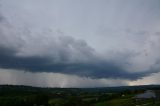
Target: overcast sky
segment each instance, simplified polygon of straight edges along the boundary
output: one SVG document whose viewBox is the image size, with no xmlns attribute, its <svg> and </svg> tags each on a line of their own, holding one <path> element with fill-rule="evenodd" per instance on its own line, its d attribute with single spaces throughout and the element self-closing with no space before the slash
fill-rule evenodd
<svg viewBox="0 0 160 106">
<path fill-rule="evenodd" d="M 158 77 L 160 77 L 160 0 L 0 0 L 0 84 L 13 84 L 58 87 L 96 87 L 128 85 L 151 84 L 160 84 Z"/>
</svg>

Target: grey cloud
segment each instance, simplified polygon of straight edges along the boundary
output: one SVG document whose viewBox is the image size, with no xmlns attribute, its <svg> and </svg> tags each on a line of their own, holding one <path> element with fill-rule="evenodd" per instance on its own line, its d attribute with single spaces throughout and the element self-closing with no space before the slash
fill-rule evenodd
<svg viewBox="0 0 160 106">
<path fill-rule="evenodd" d="M 159 37 L 150 34 L 150 31 L 146 31 L 147 28 L 145 28 L 146 22 L 152 18 L 155 20 L 159 19 L 158 16 L 151 16 L 151 14 L 147 14 L 148 18 L 144 21 L 144 15 L 149 12 L 146 10 L 150 10 L 150 2 L 145 2 L 146 6 L 143 7 L 144 1 L 139 4 L 138 2 L 134 2 L 134 6 L 131 1 L 128 8 L 124 2 L 120 2 L 108 4 L 108 7 L 104 4 L 99 2 L 97 6 L 98 11 L 93 11 L 94 5 L 98 3 L 91 5 L 90 4 L 91 8 L 86 13 L 82 12 L 81 8 L 70 8 L 68 13 L 68 7 L 72 7 L 73 4 L 70 1 L 66 6 L 66 3 L 62 3 L 64 7 L 65 8 L 60 8 L 60 6 L 55 6 L 49 5 L 49 8 L 43 8 L 44 1 L 35 8 L 37 1 L 25 1 L 25 3 L 19 0 L 15 1 L 10 4 L 9 1 L 3 0 L 4 5 L 1 9 L 3 10 L 2 19 L 0 18 L 0 68 L 6 68 L 24 70 L 34 72 L 52 72 L 70 74 L 89 77 L 94 78 L 117 78 L 135 80 L 151 74 L 158 72 L 159 66 L 158 68 L 159 63 L 158 60 L 160 59 L 159 52 Z M 98 28 L 96 26 L 106 26 L 114 30 L 109 31 L 105 28 L 101 30 L 97 33 L 91 36 L 90 32 L 94 32 L 94 30 Z M 151 9 L 151 12 L 156 13 L 159 9 L 156 4 L 156 9 Z M 97 50 L 102 50 L 100 49 L 108 51 L 105 55 Z M 127 31 L 120 28 L 126 29 L 128 26 L 134 29 L 129 31 Z M 54 15 L 47 10 L 56 10 L 56 7 L 58 11 L 53 11 Z M 110 51 L 116 52 L 115 54 L 111 52 L 111 55 L 106 54 Z M 136 16 L 138 9 L 141 9 L 140 13 Z M 132 18 L 135 14 L 135 19 L 132 23 Z M 154 7 L 156 3 L 152 3 L 151 7 Z M 88 8 L 88 5 L 84 6 L 84 10 Z M 69 31 L 74 35 L 67 35 Z M 81 7 L 78 2 L 75 6 Z M 95 12 L 98 14 L 99 17 L 95 17 Z M 106 36 L 97 36 L 100 34 L 104 34 Z M 125 11 L 121 11 L 120 7 L 124 7 L 123 10 Z M 63 30 L 58 32 L 57 29 Z M 48 2 L 45 4 L 53 4 Z M 92 9 L 92 14 L 89 14 Z M 102 8 L 99 7 L 103 4 Z M 116 9 L 115 6 L 119 6 Z M 140 8 L 134 8 L 138 6 Z M 80 16 L 83 16 L 81 20 Z M 55 24 L 49 24 L 53 22 Z M 127 22 L 127 25 L 123 24 Z M 138 32 L 137 29 L 141 29 Z M 82 37 L 80 35 L 86 35 Z M 3 13 L 5 15 L 3 18 Z M 152 20 L 150 23 L 154 22 Z M 57 3 L 60 5 L 61 3 Z M 33 8 L 33 12 L 31 11 Z"/>
<path fill-rule="evenodd" d="M 3 68 L 16 69 L 29 71 L 34 72 L 53 72 L 60 73 L 71 74 L 85 77 L 98 78 L 113 78 L 128 79 L 133 80 L 138 79 L 151 74 L 152 73 L 157 72 L 155 71 L 149 72 L 151 71 L 143 72 L 132 73 L 125 71 L 122 67 L 115 65 L 117 64 L 106 62 L 107 61 L 93 60 L 96 62 L 84 63 L 53 63 L 51 59 L 46 57 L 38 57 L 34 56 L 30 57 L 19 57 L 15 56 L 13 51 L 9 49 L 3 48 L 1 46 L 0 51 L 1 51 L 0 56 L 0 67 Z"/>
</svg>

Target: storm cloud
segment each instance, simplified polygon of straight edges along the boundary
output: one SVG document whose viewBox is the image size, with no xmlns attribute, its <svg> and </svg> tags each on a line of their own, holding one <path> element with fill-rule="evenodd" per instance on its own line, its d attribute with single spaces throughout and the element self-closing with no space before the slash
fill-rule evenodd
<svg viewBox="0 0 160 106">
<path fill-rule="evenodd" d="M 24 33 L 23 31 L 22 35 L 17 36 L 15 33 L 11 33 L 7 32 L 7 36 L 1 29 L 1 37 L 2 39 L 0 49 L 0 67 L 2 68 L 24 70 L 34 72 L 49 72 L 60 73 L 71 74 L 80 76 L 84 77 L 99 78 L 113 78 L 128 79 L 133 80 L 141 78 L 152 73 L 159 72 L 156 70 L 145 70 L 145 72 L 134 72 L 126 70 L 123 66 L 125 63 L 120 64 L 118 61 L 124 61 L 117 57 L 116 60 L 104 59 L 100 56 L 98 56 L 98 55 L 94 49 L 87 45 L 87 43 L 83 40 L 77 40 L 72 37 L 63 35 L 62 32 L 49 33 L 40 33 L 40 35 L 30 35 L 30 33 Z M 15 38 L 11 39 L 10 37 L 15 35 L 14 34 L 16 35 Z M 130 59 L 133 56 L 129 56 Z M 116 55 L 118 54 L 114 54 L 112 55 Z M 9 29 L 9 27 L 6 28 Z"/>
<path fill-rule="evenodd" d="M 160 2 L 156 0 L 151 1 L 147 0 L 135 1 L 124 0 L 118 1 L 119 0 L 83 1 L 75 1 L 69 0 L 68 2 L 64 1 L 48 0 L 45 1 L 41 0 L 23 0 L 25 1 L 17 0 L 12 1 L 6 0 L 0 0 L 0 68 L 3 69 L 16 70 L 37 73 L 58 73 L 70 75 L 75 75 L 81 77 L 87 77 L 95 79 L 108 78 L 114 79 L 137 80 L 150 75 L 160 72 L 160 34 L 159 30 L 160 26 L 160 15 L 159 11 Z"/>
</svg>

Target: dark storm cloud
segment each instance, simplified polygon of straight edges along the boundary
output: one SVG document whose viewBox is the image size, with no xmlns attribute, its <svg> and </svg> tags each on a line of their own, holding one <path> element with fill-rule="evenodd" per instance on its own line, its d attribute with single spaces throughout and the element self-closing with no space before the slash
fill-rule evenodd
<svg viewBox="0 0 160 106">
<path fill-rule="evenodd" d="M 30 0 L 23 1 L 19 0 L 13 1 L 1 0 L 2 8 L 0 8 L 2 12 L 0 15 L 0 68 L 7 69 L 5 68 L 12 69 L 24 70 L 32 72 L 52 72 L 70 74 L 95 78 L 115 78 L 135 80 L 159 71 L 159 62 L 160 58 L 159 51 L 160 46 L 159 43 L 160 40 L 159 33 L 155 28 L 159 29 L 159 23 L 155 26 L 145 27 L 149 24 L 159 22 L 159 7 L 158 3 L 149 3 L 152 1 L 131 2 L 121 1 L 106 3 L 96 1 L 91 6 L 89 1 L 81 3 L 77 2 L 74 7 L 71 1 L 62 3 L 54 1 L 34 0 L 36 1 Z M 97 34 L 93 32 L 101 26 L 104 27 L 104 31 L 100 30 Z M 107 30 L 105 28 L 111 28 L 111 31 Z M 84 10 L 81 8 L 84 3 Z M 110 50 L 114 53 L 109 54 Z M 156 34 L 150 33 L 152 32 L 156 32 Z M 129 28 L 129 30 L 123 30 Z M 119 29 L 116 31 L 113 29 Z M 98 36 L 103 35 L 105 36 Z"/>
<path fill-rule="evenodd" d="M 131 73 L 126 71 L 121 67 L 117 66 L 116 64 L 107 62 L 105 61 L 95 60 L 95 62 L 87 63 L 52 63 L 50 58 L 44 57 L 23 57 L 19 57 L 15 56 L 16 53 L 17 52 L 9 48 L 0 47 L 0 66 L 1 68 L 5 68 L 23 70 L 34 72 L 52 72 L 70 74 L 75 75 L 88 77 L 95 78 L 117 78 L 124 79 L 135 80 L 143 77 L 155 72 L 151 71 L 153 72 L 143 72 Z"/>
<path fill-rule="evenodd" d="M 77 40 L 70 36 L 66 36 L 61 32 L 58 31 L 51 36 L 51 33 L 44 32 L 37 36 L 38 32 L 32 35 L 27 31 L 23 31 L 20 36 L 19 34 L 18 36 L 16 32 L 14 32 L 14 27 L 12 30 L 12 27 L 8 27 L 9 25 L 2 19 L 1 25 L 0 42 L 0 68 L 8 69 L 12 69 L 23 70 L 33 72 L 48 72 L 61 73 L 80 76 L 84 77 L 97 78 L 114 78 L 134 80 L 142 78 L 142 77 L 150 75 L 152 73 L 158 72 L 157 70 L 155 71 L 150 69 L 140 72 L 142 71 L 136 72 L 132 72 L 132 70 L 129 71 L 124 68 L 124 65 L 127 64 L 126 58 L 130 58 L 135 56 L 130 53 L 121 54 L 119 53 L 112 54 L 112 59 L 103 59 L 103 56 L 98 56 L 95 50 L 88 45 L 84 40 Z M 4 29 L 8 29 L 8 34 L 7 32 L 6 34 Z"/>
</svg>

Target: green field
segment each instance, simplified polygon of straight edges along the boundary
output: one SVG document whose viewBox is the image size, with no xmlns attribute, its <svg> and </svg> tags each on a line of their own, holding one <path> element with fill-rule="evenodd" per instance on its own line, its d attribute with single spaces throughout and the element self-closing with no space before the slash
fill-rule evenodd
<svg viewBox="0 0 160 106">
<path fill-rule="evenodd" d="M 154 106 L 156 103 L 156 106 L 160 106 L 160 100 L 155 101 L 155 104 L 152 99 L 141 101 L 135 102 L 135 100 L 129 97 L 130 98 L 118 98 L 108 101 L 96 103 L 94 106 L 137 106 L 135 105 L 140 106 Z"/>
<path fill-rule="evenodd" d="M 107 88 L 42 88 L 26 86 L 15 86 L 3 85 L 5 86 L 0 86 L 0 106 L 137 106 L 154 106 L 155 103 L 158 106 L 160 106 L 160 98 L 155 101 L 152 100 L 154 99 L 142 100 L 136 101 L 133 97 L 138 94 L 142 93 L 148 89 L 159 90 L 160 90 L 160 87 L 151 86 L 150 89 L 148 86 L 140 87 L 127 87 Z"/>
</svg>

